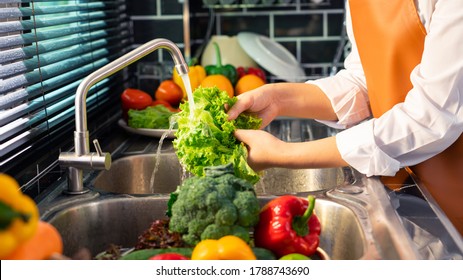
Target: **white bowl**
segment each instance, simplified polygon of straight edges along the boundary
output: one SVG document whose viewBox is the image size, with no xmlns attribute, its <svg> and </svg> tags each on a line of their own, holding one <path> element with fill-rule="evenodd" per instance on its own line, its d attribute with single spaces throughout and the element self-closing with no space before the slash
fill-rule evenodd
<svg viewBox="0 0 463 280">
<path fill-rule="evenodd" d="M 297 60 L 284 46 L 265 36 L 259 34 L 248 32 L 240 32 L 237 36 L 239 44 L 246 53 L 263 68 L 280 79 L 290 82 L 299 82 L 305 80 L 305 73 Z"/>
</svg>

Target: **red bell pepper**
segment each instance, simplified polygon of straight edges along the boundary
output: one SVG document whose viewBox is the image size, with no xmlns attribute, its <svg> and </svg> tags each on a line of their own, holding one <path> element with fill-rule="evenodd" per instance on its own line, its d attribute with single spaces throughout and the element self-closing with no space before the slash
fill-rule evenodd
<svg viewBox="0 0 463 280">
<path fill-rule="evenodd" d="M 148 259 L 151 260 L 189 260 L 189 258 L 178 253 L 177 253 L 171 252 L 173 253 L 164 253 L 156 255 Z"/>
<path fill-rule="evenodd" d="M 294 253 L 298 253 L 307 256 L 314 254 L 319 246 L 319 237 L 321 230 L 321 225 L 319 219 L 313 212 L 315 204 L 315 197 L 309 196 L 307 200 L 296 196 L 289 195 L 285 195 L 272 200 L 265 205 L 261 210 L 259 223 L 255 228 L 254 237 L 256 246 L 265 248 L 272 251 L 278 257 Z"/>
<path fill-rule="evenodd" d="M 239 67 L 235 70 L 237 70 L 238 76 L 240 78 L 247 74 L 253 74 L 257 76 L 263 80 L 264 82 L 268 82 L 266 80 L 266 75 L 264 71 L 262 69 L 255 67 L 243 68 L 245 67 Z"/>
</svg>

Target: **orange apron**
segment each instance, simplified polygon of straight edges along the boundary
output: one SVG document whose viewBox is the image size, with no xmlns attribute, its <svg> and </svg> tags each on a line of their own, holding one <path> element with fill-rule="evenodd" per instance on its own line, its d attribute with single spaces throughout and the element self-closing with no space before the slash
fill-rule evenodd
<svg viewBox="0 0 463 280">
<path fill-rule="evenodd" d="M 363 68 L 365 73 L 371 109 L 374 117 L 379 117 L 398 103 L 403 102 L 407 94 L 412 88 L 410 73 L 420 63 L 426 35 L 426 31 L 420 20 L 413 0 L 349 0 L 354 35 Z M 463 235 L 463 137 L 461 136 L 454 144 L 436 156 L 417 165 L 406 169 L 417 176 L 459 232 Z M 396 177 L 404 178 L 404 170 L 400 170 Z M 393 177 L 388 180 L 394 182 Z"/>
</svg>

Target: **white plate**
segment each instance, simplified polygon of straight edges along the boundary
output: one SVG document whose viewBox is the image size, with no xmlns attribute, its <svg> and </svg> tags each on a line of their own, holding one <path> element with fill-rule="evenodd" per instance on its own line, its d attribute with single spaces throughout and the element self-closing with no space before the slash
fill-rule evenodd
<svg viewBox="0 0 463 280">
<path fill-rule="evenodd" d="M 248 32 L 240 32 L 237 36 L 240 45 L 244 51 L 262 67 L 272 74 L 279 78 L 289 82 L 297 82 L 304 81 L 305 73 L 304 71 L 296 59 L 285 47 L 269 38 L 259 34 Z"/>
<path fill-rule="evenodd" d="M 130 133 L 136 134 L 153 137 L 157 138 L 161 138 L 166 132 L 168 134 L 164 137 L 167 139 L 171 139 L 175 138 L 175 137 L 174 133 L 178 130 L 174 129 L 170 130 L 166 129 L 155 129 L 139 128 L 135 128 L 129 127 L 125 121 L 126 120 L 120 119 L 119 118 L 118 125 L 121 127 L 125 130 Z"/>
</svg>

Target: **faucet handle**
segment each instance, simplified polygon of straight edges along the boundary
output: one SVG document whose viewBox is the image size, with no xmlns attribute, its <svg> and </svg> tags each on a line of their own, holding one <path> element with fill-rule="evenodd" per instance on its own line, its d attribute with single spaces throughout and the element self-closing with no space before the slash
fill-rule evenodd
<svg viewBox="0 0 463 280">
<path fill-rule="evenodd" d="M 91 156 L 91 161 L 90 161 L 92 168 L 90 169 L 104 169 L 109 170 L 111 165 L 111 157 L 110 153 L 104 153 L 102 150 L 98 140 L 94 138 L 93 142 L 96 152 L 97 156 Z"/>
<path fill-rule="evenodd" d="M 102 156 L 103 154 L 101 147 L 97 139 L 94 139 L 93 142 L 96 151 L 98 156 Z"/>
</svg>

